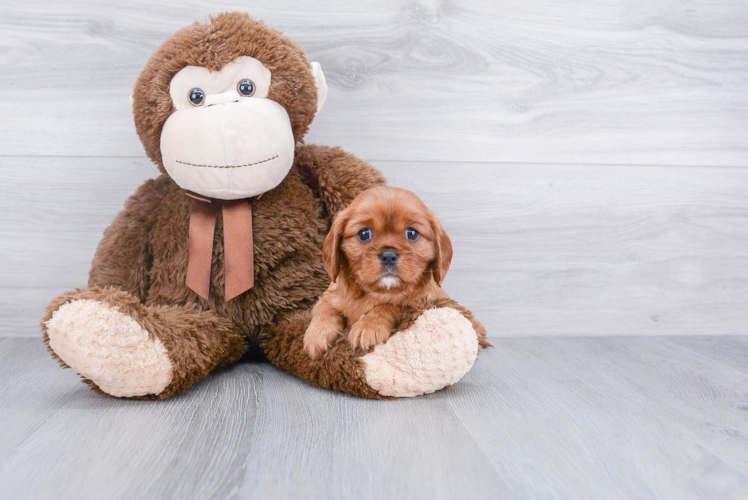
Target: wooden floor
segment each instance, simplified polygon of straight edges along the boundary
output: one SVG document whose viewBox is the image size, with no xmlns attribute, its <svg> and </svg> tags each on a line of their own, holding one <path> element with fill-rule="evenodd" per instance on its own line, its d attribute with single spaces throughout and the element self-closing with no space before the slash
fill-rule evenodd
<svg viewBox="0 0 748 500">
<path fill-rule="evenodd" d="M 166 402 L 109 399 L 89 391 L 70 370 L 60 371 L 36 338 L 0 338 L 0 376 L 6 385 L 0 396 L 0 497 L 10 499 L 41 498 L 73 499 L 164 498 L 412 498 L 727 499 L 744 500 L 748 493 L 748 337 L 494 338 L 495 348 L 482 353 L 474 369 L 457 385 L 430 396 L 392 401 L 368 401 L 313 387 L 265 363 L 240 364 L 215 374 L 189 392 Z"/>
</svg>

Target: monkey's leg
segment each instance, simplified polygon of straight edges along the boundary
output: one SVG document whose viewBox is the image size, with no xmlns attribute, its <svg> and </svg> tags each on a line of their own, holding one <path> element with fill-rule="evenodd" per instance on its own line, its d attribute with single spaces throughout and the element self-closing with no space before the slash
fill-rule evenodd
<svg viewBox="0 0 748 500">
<path fill-rule="evenodd" d="M 387 397 L 410 397 L 435 392 L 460 380 L 472 367 L 479 351 L 478 336 L 469 319 L 461 312 L 462 308 L 449 299 L 421 304 L 408 312 L 402 324 L 388 341 L 365 352 L 353 349 L 343 335 L 318 360 L 312 360 L 303 349 L 303 337 L 311 317 L 310 309 L 285 315 L 261 333 L 261 347 L 270 361 L 277 366 L 318 386 L 344 392 L 365 398 L 380 399 Z"/>
<path fill-rule="evenodd" d="M 117 397 L 130 397 L 146 399 L 164 399 L 181 392 L 203 379 L 213 370 L 238 360 L 247 348 L 241 331 L 231 321 L 194 306 L 145 306 L 133 295 L 115 288 L 93 287 L 64 293 L 51 302 L 42 321 L 45 342 L 55 358 L 64 366 L 74 368 L 95 391 Z"/>
</svg>

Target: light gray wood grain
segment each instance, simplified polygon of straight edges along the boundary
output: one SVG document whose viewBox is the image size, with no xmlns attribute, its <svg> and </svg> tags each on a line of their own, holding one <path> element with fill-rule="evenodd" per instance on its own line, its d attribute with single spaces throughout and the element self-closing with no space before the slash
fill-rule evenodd
<svg viewBox="0 0 748 500">
<path fill-rule="evenodd" d="M 748 494 L 748 449 L 745 445 L 748 414 L 748 337 L 702 337 L 695 339 L 676 338 L 544 339 L 499 339 L 495 363 L 478 364 L 469 379 L 475 386 L 456 385 L 447 402 L 503 477 L 519 478 L 512 492 L 522 497 L 528 482 L 539 497 L 554 497 L 567 488 L 578 498 L 740 498 Z M 734 365 L 735 358 L 742 358 L 742 363 Z"/>
<path fill-rule="evenodd" d="M 172 32 L 211 13 L 227 10 L 248 11 L 288 34 L 325 68 L 331 88 L 327 104 L 310 133 L 310 140 L 344 147 L 368 160 L 427 160 L 613 164 L 748 165 L 748 4 L 741 1 L 656 2 L 597 0 L 569 3 L 541 0 L 526 2 L 391 0 L 353 5 L 345 0 L 212 2 L 144 1 L 115 2 L 34 0 L 27 2 L 4 2 L 0 7 L 0 117 L 0 155 L 143 155 L 132 124 L 128 99 L 135 79 L 150 55 Z"/>
<path fill-rule="evenodd" d="M 657 1 L 508 2 L 431 0 L 360 2 L 305 0 L 226 2 L 37 0 L 0 3 L 0 353 L 0 498 L 406 498 L 743 499 L 748 497 L 748 212 L 748 168 L 748 153 L 748 3 L 740 1 Z M 382 168 L 392 184 L 412 189 L 441 215 L 455 245 L 455 260 L 444 287 L 488 326 L 493 344 L 462 382 L 436 394 L 411 400 L 372 402 L 316 389 L 266 364 L 239 364 L 215 374 L 186 394 L 165 402 L 120 401 L 94 395 L 69 371 L 59 370 L 40 343 L 38 321 L 48 300 L 68 288 L 85 285 L 90 262 L 102 232 L 136 187 L 155 173 L 136 138 L 127 97 L 146 60 L 169 34 L 209 12 L 247 10 L 294 38 L 325 70 L 331 94 L 307 141 L 341 146 Z"/>
<path fill-rule="evenodd" d="M 0 157 L 0 169 L 3 179 L 0 189 L 0 226 L 6 236 L 0 246 L 2 287 L 60 287 L 85 286 L 92 257 L 105 229 L 124 206 L 124 202 L 146 179 L 158 176 L 158 169 L 146 159 L 134 158 L 78 158 Z"/>
<path fill-rule="evenodd" d="M 44 316 L 46 307 L 53 298 L 68 290 L 70 288 L 0 288 L 0 337 L 10 336 L 8 337 L 28 336 L 41 338 L 40 320 Z"/>
<path fill-rule="evenodd" d="M 748 183 L 748 170 L 740 168 L 706 168 L 501 164 L 402 162 L 375 162 L 393 184 L 415 191 L 441 216 L 454 244 L 455 256 L 444 288 L 488 325 L 490 336 L 607 335 L 666 335 L 748 334 Z M 0 166 L 6 174 L 0 190 L 0 227 L 4 236 L 0 249 L 0 298 L 7 315 L 0 332 L 13 335 L 38 334 L 37 323 L 46 302 L 59 290 L 85 285 L 93 253 L 104 229 L 139 183 L 158 172 L 147 160 L 106 158 L 0 158 Z"/>
<path fill-rule="evenodd" d="M 0 487 L 7 498 L 326 498 L 416 498 L 743 499 L 748 495 L 748 337 L 636 338 L 496 339 L 496 348 L 482 352 L 474 369 L 460 383 L 436 394 L 410 400 L 368 401 L 317 389 L 267 364 L 241 364 L 213 375 L 185 395 L 163 402 L 122 401 L 98 396 L 88 390 L 71 371 L 60 371 L 37 340 L 0 338 L 0 377 L 7 389 L 0 394 Z"/>
</svg>

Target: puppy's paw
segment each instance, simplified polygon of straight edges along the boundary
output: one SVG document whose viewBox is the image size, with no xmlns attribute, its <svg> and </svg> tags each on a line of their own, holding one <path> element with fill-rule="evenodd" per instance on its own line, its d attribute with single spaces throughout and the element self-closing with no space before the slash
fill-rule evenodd
<svg viewBox="0 0 748 500">
<path fill-rule="evenodd" d="M 349 342 L 354 349 L 359 347 L 366 350 L 373 346 L 384 343 L 391 335 L 392 326 L 389 322 L 385 322 L 370 316 L 364 316 L 352 326 L 349 335 Z"/>
<path fill-rule="evenodd" d="M 312 321 L 304 336 L 304 351 L 313 359 L 317 359 L 329 349 L 335 339 L 342 331 L 339 325 L 335 324 L 326 324 L 316 321 Z"/>
</svg>

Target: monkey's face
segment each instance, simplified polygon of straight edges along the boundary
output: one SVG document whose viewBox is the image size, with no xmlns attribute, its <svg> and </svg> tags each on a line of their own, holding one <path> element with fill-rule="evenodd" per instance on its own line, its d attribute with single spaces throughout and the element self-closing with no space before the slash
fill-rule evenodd
<svg viewBox="0 0 748 500">
<path fill-rule="evenodd" d="M 229 200 L 255 196 L 272 189 L 284 179 L 293 163 L 295 144 L 301 142 L 309 126 L 326 99 L 327 89 L 319 64 L 309 62 L 300 47 L 277 31 L 245 13 L 233 12 L 211 16 L 206 22 L 194 23 L 176 32 L 152 55 L 135 83 L 132 101 L 135 126 L 147 154 L 163 173 L 167 174 L 182 188 L 208 197 Z"/>
<path fill-rule="evenodd" d="M 171 80 L 169 93 L 175 109 L 163 126 L 160 143 L 163 166 L 174 181 L 182 188 L 207 197 L 229 200 L 251 197 L 271 190 L 283 180 L 293 164 L 295 141 L 290 118 L 284 107 L 268 97 L 272 74 L 258 59 L 243 55 L 216 72 L 200 66 L 185 66 Z M 318 65 L 313 67 L 318 87 L 325 84 Z"/>
</svg>

